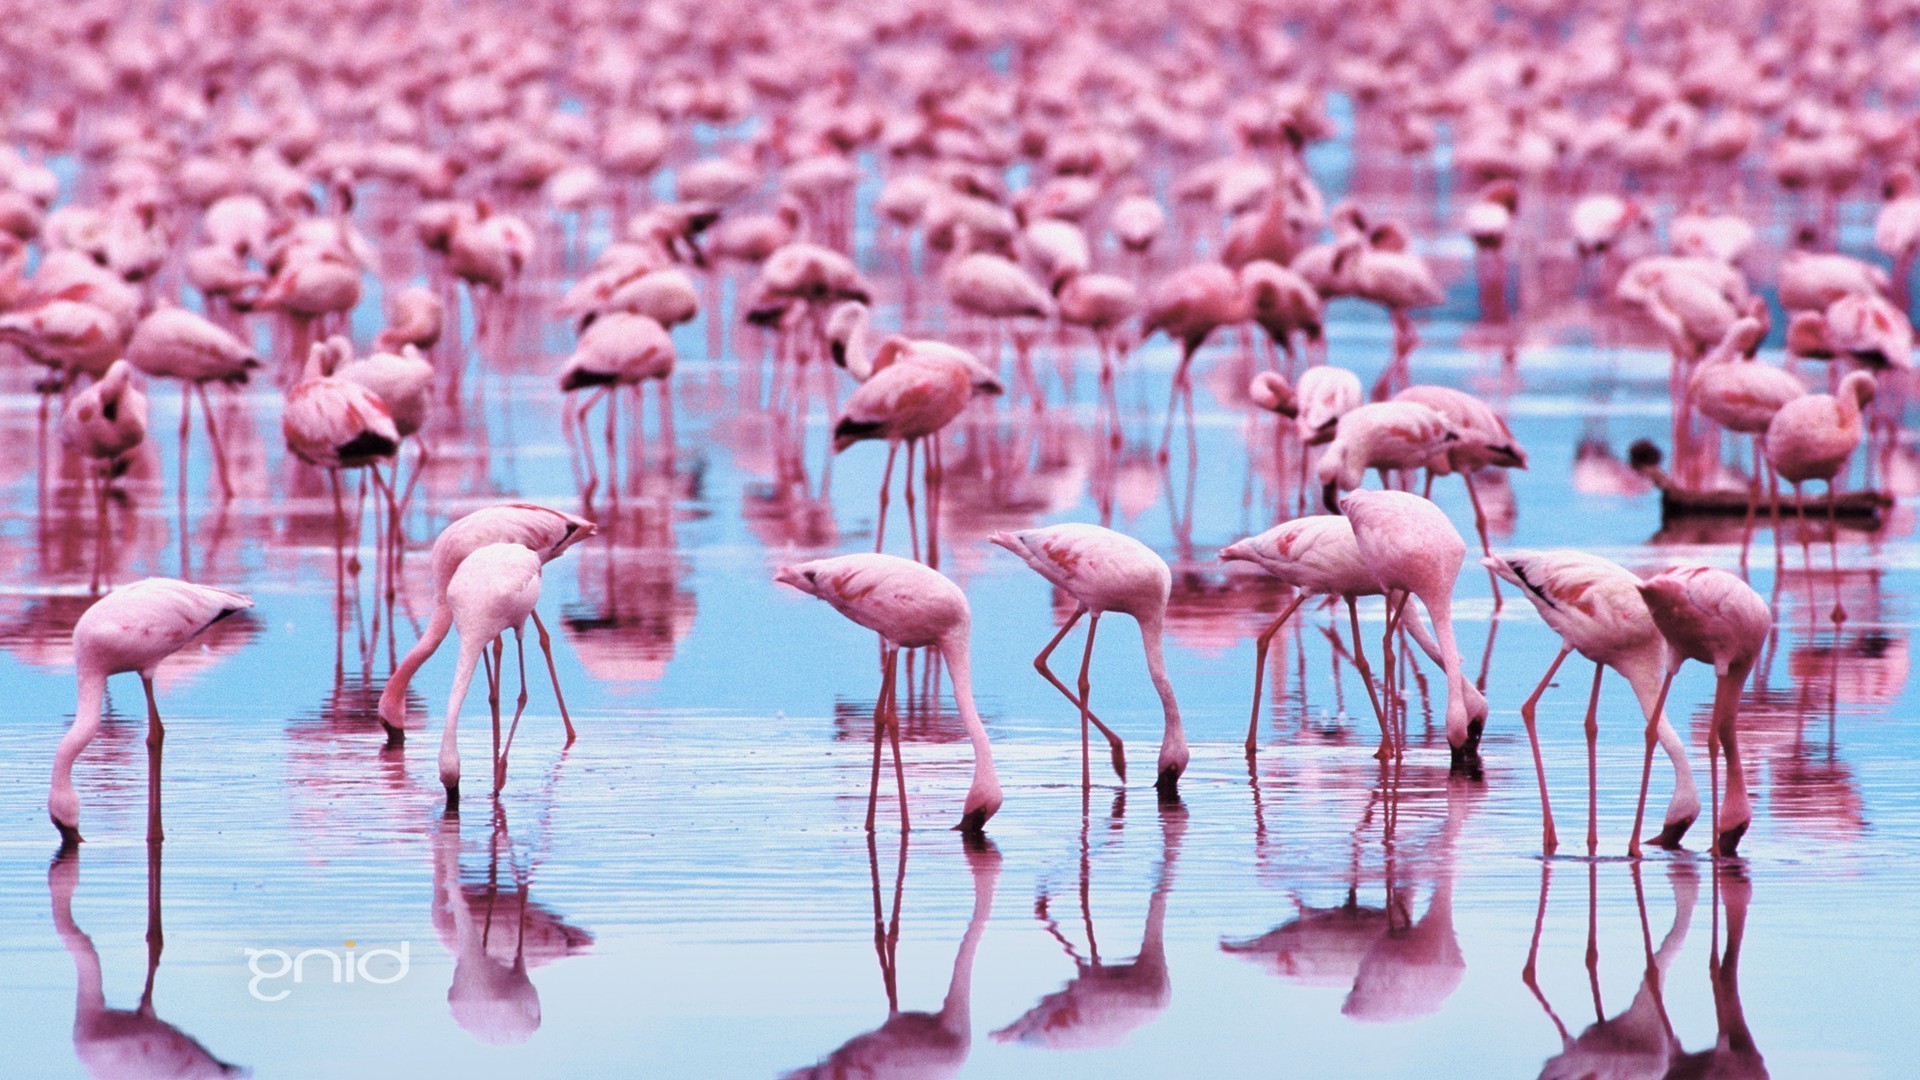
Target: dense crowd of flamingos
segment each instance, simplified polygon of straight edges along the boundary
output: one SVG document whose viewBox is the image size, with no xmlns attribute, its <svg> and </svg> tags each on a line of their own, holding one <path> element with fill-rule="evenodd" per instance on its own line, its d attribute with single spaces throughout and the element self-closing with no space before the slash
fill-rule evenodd
<svg viewBox="0 0 1920 1080">
<path fill-rule="evenodd" d="M 1677 847 L 1702 808 L 1687 745 L 1665 716 L 1674 674 L 1693 659 L 1716 677 L 1707 742 L 1712 854 L 1733 856 L 1752 818 L 1741 754 L 1740 695 L 1774 628 L 1774 611 L 1747 582 L 1751 537 L 1771 527 L 1776 565 L 1825 526 L 1839 623 L 1840 524 L 1876 519 L 1904 489 L 1909 277 L 1920 239 L 1920 19 L 1897 2 L 1841 6 L 1548 3 L 1353 7 L 1307 0 L 1203 4 L 399 4 L 337 3 L 11 6 L 0 168 L 0 329 L 8 385 L 39 394 L 40 501 L 90 499 L 93 603 L 72 627 L 79 705 L 54 760 L 48 811 L 66 846 L 81 840 L 73 765 L 98 731 L 108 677 L 137 672 L 149 705 L 150 841 L 161 840 L 159 664 L 252 600 L 208 581 L 155 578 L 112 587 L 125 486 L 176 452 L 182 578 L 192 579 L 186 509 L 244 499 L 330 500 L 341 575 L 356 574 L 368 496 L 387 625 L 442 462 L 435 438 L 463 424 L 488 371 L 547 369 L 571 402 L 562 415 L 582 496 L 579 513 L 528 504 L 488 505 L 452 520 L 431 543 L 431 620 L 385 682 L 376 713 L 392 743 L 406 738 L 410 680 L 452 631 L 459 648 L 437 759 L 449 811 L 460 805 L 459 715 L 476 670 L 493 700 L 490 790 L 500 791 L 526 695 L 522 632 L 531 620 L 557 696 L 561 682 L 538 606 L 544 565 L 596 537 L 596 520 L 644 477 L 676 477 L 675 414 L 696 406 L 674 392 L 679 360 L 735 355 L 778 424 L 777 468 L 793 546 L 831 550 L 838 538 L 815 524 L 834 456 L 885 443 L 871 551 L 792 561 L 777 577 L 879 635 L 882 661 L 866 827 L 873 830 L 889 735 L 903 831 L 909 822 L 897 713 L 899 649 L 938 651 L 974 753 L 957 828 L 978 834 L 1002 805 L 1002 786 L 973 697 L 968 597 L 939 568 L 956 439 L 1040 421 L 1081 371 L 1098 381 L 1103 467 L 1197 468 L 1194 375 L 1210 365 L 1236 372 L 1233 398 L 1254 418 L 1282 521 L 1217 553 L 1293 590 L 1259 641 L 1246 755 L 1253 757 L 1270 639 L 1306 603 L 1342 604 L 1387 768 L 1409 747 L 1400 669 L 1424 655 L 1441 670 L 1452 768 L 1474 774 L 1490 704 L 1464 672 L 1451 606 L 1470 549 L 1501 599 L 1523 596 L 1564 644 L 1520 711 L 1538 769 L 1545 853 L 1557 848 L 1533 711 L 1573 652 L 1595 665 L 1586 726 L 1591 771 L 1600 684 L 1608 668 L 1632 684 L 1646 729 L 1638 810 L 1627 853 L 1639 855 L 1655 750 L 1672 765 L 1672 794 L 1651 844 Z M 1680 564 L 1645 577 L 1586 551 L 1495 551 L 1488 504 L 1530 460 L 1493 400 L 1421 381 L 1421 311 L 1469 302 L 1515 379 L 1520 319 L 1671 350 L 1672 438 L 1621 461 L 1583 446 L 1577 468 L 1660 488 L 1667 514 L 1740 521 L 1739 570 Z M 1161 652 L 1173 571 L 1158 552 L 1113 528 L 1111 486 L 1100 521 L 994 531 L 990 538 L 1056 589 L 1067 618 L 1033 661 L 1079 719 L 1087 789 L 1096 729 L 1125 782 L 1123 739 L 1094 713 L 1088 667 L 1104 615 L 1133 619 L 1165 721 L 1153 786 L 1172 800 L 1192 755 Z M 1372 381 L 1328 362 L 1329 306 L 1344 298 L 1385 309 L 1393 329 Z M 1154 443 L 1134 446 L 1121 390 L 1149 379 L 1128 362 L 1158 334 L 1178 351 Z M 263 490 L 244 492 L 237 446 L 277 415 L 288 455 Z M 1350 168 L 1316 176 L 1336 97 L 1351 113 Z M 155 448 L 147 396 L 179 388 L 178 449 Z M 1449 475 L 1465 482 L 1475 542 L 1426 496 Z M 506 633 L 514 636 L 522 693 L 503 735 L 499 702 Z M 1378 595 L 1387 613 L 1374 676 L 1356 602 Z M 1062 678 L 1049 657 L 1084 620 L 1077 678 Z M 825 417 L 831 445 L 810 482 L 807 422 Z M 187 469 L 197 410 L 213 467 L 198 479 Z M 565 328 L 571 355 L 542 355 L 539 337 Z M 1869 251 L 1843 210 L 1873 212 Z M 905 516 L 887 533 L 897 470 Z"/>
</svg>

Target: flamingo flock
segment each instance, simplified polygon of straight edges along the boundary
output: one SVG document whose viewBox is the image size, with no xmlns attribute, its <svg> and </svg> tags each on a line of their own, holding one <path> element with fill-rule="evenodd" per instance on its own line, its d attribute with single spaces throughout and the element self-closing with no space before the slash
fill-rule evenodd
<svg viewBox="0 0 1920 1080">
<path fill-rule="evenodd" d="M 69 19 L 48 8 L 16 11 L 18 40 L 67 62 L 17 71 L 0 150 L 0 381 L 37 402 L 36 506 L 87 502 L 86 610 L 71 627 L 78 704 L 53 758 L 48 814 L 67 849 L 81 841 L 76 765 L 100 727 L 107 679 L 137 672 L 148 702 L 150 841 L 159 843 L 163 738 L 153 673 L 216 622 L 253 606 L 217 546 L 230 515 L 269 518 L 288 536 L 332 542 L 338 682 L 345 679 L 347 624 L 361 619 L 360 676 L 382 687 L 363 734 L 404 756 L 413 682 L 450 633 L 458 638 L 436 765 L 447 812 L 460 810 L 460 716 L 476 675 L 488 690 L 495 797 L 529 699 L 523 633 L 532 622 L 569 746 L 579 737 L 562 692 L 562 659 L 588 650 L 593 617 L 569 613 L 558 642 L 539 613 L 549 568 L 577 544 L 605 550 L 600 598 L 677 633 L 675 589 L 612 581 L 624 544 L 657 552 L 722 455 L 756 476 L 741 503 L 776 582 L 820 600 L 879 640 L 865 831 L 875 832 L 889 747 L 901 832 L 911 828 L 900 702 L 918 654 L 944 669 L 973 759 L 956 826 L 975 843 L 1004 804 L 1049 781 L 1029 757 L 998 770 L 982 699 L 1034 674 L 978 667 L 973 642 L 1044 638 L 979 600 L 975 578 L 1025 563 L 1060 619 L 1031 664 L 1079 726 L 1083 817 L 1096 787 L 1095 730 L 1125 791 L 1125 729 L 1094 710 L 1094 640 L 1105 615 L 1131 617 L 1161 728 L 1151 784 L 1171 815 L 1185 778 L 1217 768 L 1245 701 L 1177 685 L 1167 662 L 1186 598 L 1207 591 L 1259 628 L 1243 760 L 1288 753 L 1259 732 L 1275 636 L 1323 604 L 1347 609 L 1325 633 L 1360 676 L 1378 733 L 1373 768 L 1415 768 L 1439 745 L 1410 720 L 1434 670 L 1450 774 L 1497 785 L 1516 717 L 1529 742 L 1545 856 L 1559 849 L 1537 716 L 1567 658 L 1588 660 L 1586 856 L 1599 856 L 1601 685 L 1609 668 L 1633 688 L 1645 744 L 1629 856 L 1639 857 L 1656 748 L 1674 774 L 1653 847 L 1677 849 L 1702 811 L 1689 735 L 1668 703 L 1688 659 L 1714 669 L 1706 742 L 1712 855 L 1735 857 L 1753 822 L 1741 702 L 1780 627 L 1786 549 L 1796 544 L 1810 613 L 1822 539 L 1833 594 L 1809 633 L 1843 633 L 1848 551 L 1913 493 L 1911 274 L 1920 250 L 1920 19 L 1897 5 L 1709 15 L 1676 1 L 1530 21 L 1477 1 L 1436 21 L 1389 5 L 1342 14 L 1294 0 L 1135 12 L 1122 5 L 781 4 L 718 13 L 692 3 L 560 4 L 538 21 L 507 5 L 330 0 L 286 7 L 163 5 Z M 1568 338 L 1664 377 L 1663 433 L 1620 456 L 1590 430 L 1573 461 L 1513 430 L 1518 395 L 1555 379 L 1549 336 Z M 1658 488 L 1663 530 L 1739 519 L 1739 543 L 1683 552 L 1509 549 L 1519 471 L 1587 495 Z M 551 407 L 567 457 L 578 512 L 513 500 L 519 418 Z M 1196 534 L 1194 504 L 1219 413 L 1239 424 L 1247 463 L 1240 535 Z M 1491 628 L 1515 592 L 1549 632 L 1554 658 L 1529 695 L 1503 693 Z M 170 452 L 176 573 L 112 508 L 152 501 Z M 512 633 L 520 687 L 503 726 L 505 635 Z M 1150 546 L 1141 516 L 1164 501 L 1172 543 Z M 1146 690 L 1101 679 L 1108 718 Z M 363 596 L 361 544 L 372 499 L 372 592 Z M 1775 577 L 1756 577 L 1748 552 L 1770 535 Z M 1084 621 L 1075 675 L 1051 658 Z M 769 627 L 744 626 L 771 662 L 787 660 Z M 1460 639 L 1490 622 L 1477 677 Z M 400 639 L 415 594 L 432 610 L 409 644 Z M 1051 1021 L 1042 1009 L 1000 1035 L 1026 1041 Z M 211 470 L 190 470 L 196 407 Z M 834 513 L 847 488 L 871 517 Z M 1457 475 L 1472 517 L 1448 512 Z"/>
</svg>

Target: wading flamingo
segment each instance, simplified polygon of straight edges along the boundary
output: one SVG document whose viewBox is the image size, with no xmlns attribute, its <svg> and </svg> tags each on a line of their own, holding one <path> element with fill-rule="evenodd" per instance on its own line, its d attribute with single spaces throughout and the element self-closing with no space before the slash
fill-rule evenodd
<svg viewBox="0 0 1920 1080">
<path fill-rule="evenodd" d="M 1359 405 L 1339 417 L 1333 437 L 1316 465 L 1316 476 L 1323 489 L 1323 501 L 1328 511 L 1335 512 L 1338 492 L 1359 489 L 1367 469 L 1377 470 L 1383 487 L 1390 487 L 1388 470 L 1410 470 L 1426 468 L 1461 438 L 1444 416 L 1427 405 L 1411 401 L 1387 401 Z"/>
<path fill-rule="evenodd" d="M 1447 681 L 1446 729 L 1454 767 L 1471 769 L 1478 759 L 1477 748 L 1483 724 L 1473 724 L 1451 616 L 1452 593 L 1465 555 L 1465 542 L 1443 512 L 1431 502 L 1411 493 L 1396 491 L 1354 491 L 1340 498 L 1340 511 L 1351 520 L 1361 556 L 1388 598 L 1386 641 L 1390 643 L 1409 595 L 1417 596 L 1426 610 L 1439 647 L 1441 664 Z M 1390 653 L 1386 692 L 1392 693 Z"/>
<path fill-rule="evenodd" d="M 1713 799 L 1713 855 L 1732 856 L 1751 821 L 1751 806 L 1738 756 L 1737 719 L 1740 691 L 1768 637 L 1773 616 L 1764 599 L 1741 579 L 1721 569 L 1686 565 L 1654 576 L 1637 586 L 1668 645 L 1668 665 L 1652 715 L 1659 717 L 1675 675 L 1688 658 L 1713 666 L 1716 683 L 1708 745 Z M 1628 854 L 1637 857 L 1657 729 L 1651 721 L 1646 732 L 1646 747 L 1636 818 Z M 1718 755 L 1724 746 L 1727 762 L 1727 783 L 1724 801 L 1719 794 Z"/>
<path fill-rule="evenodd" d="M 1297 596 L 1256 639 L 1256 666 L 1253 701 L 1246 744 L 1248 757 L 1254 756 L 1262 685 L 1271 638 L 1306 599 L 1316 596 L 1343 598 L 1348 608 L 1353 637 L 1355 666 L 1362 676 L 1381 728 L 1382 740 L 1376 756 L 1384 760 L 1392 755 L 1392 738 L 1363 649 L 1356 604 L 1357 597 L 1382 595 L 1383 589 L 1360 555 L 1351 521 L 1340 515 L 1318 515 L 1285 522 L 1257 535 L 1233 543 L 1219 553 L 1223 561 L 1246 561 L 1297 590 Z M 1443 654 L 1417 615 L 1407 621 L 1410 633 L 1429 658 L 1444 668 Z M 1484 722 L 1488 706 L 1476 688 L 1467 683 L 1469 714 Z"/>
<path fill-rule="evenodd" d="M 885 440 L 889 450 L 880 488 L 876 524 L 875 552 L 882 550 L 893 466 L 901 443 L 908 445 L 905 491 L 913 553 L 919 558 L 919 529 L 913 517 L 915 507 L 912 484 L 914 453 L 922 439 L 937 439 L 939 431 L 963 412 L 972 398 L 975 376 L 973 368 L 950 356 L 927 353 L 923 361 L 890 364 L 878 370 L 849 397 L 834 422 L 832 449 L 837 454 L 864 440 Z"/>
<path fill-rule="evenodd" d="M 517 543 L 495 543 L 480 547 L 460 562 L 447 586 L 446 600 L 461 641 L 438 760 L 439 777 L 446 791 L 448 813 L 458 812 L 461 769 L 457 737 L 459 714 L 475 670 L 489 644 L 493 653 L 487 673 L 493 725 L 493 790 L 497 793 L 503 788 L 507 756 L 521 712 L 517 708 L 504 746 L 500 734 L 500 685 L 503 680 L 504 633 L 513 631 L 520 654 L 521 701 L 525 700 L 524 650 L 521 646 L 523 626 L 539 600 L 542 562 L 531 550 Z"/>
<path fill-rule="evenodd" d="M 252 600 L 242 594 L 166 578 L 149 578 L 111 591 L 84 612 L 72 630 L 79 699 L 73 724 L 56 751 L 48 804 L 49 814 L 66 848 L 79 843 L 79 800 L 71 775 L 74 763 L 100 729 L 107 678 L 115 673 L 136 672 L 140 675 L 148 707 L 149 799 L 148 842 L 161 841 L 161 761 L 164 731 L 154 694 L 153 676 L 160 662 L 183 648 L 213 623 L 253 606 Z"/>
<path fill-rule="evenodd" d="M 199 398 L 223 498 L 232 498 L 233 492 L 225 455 L 205 386 L 212 381 L 236 386 L 247 382 L 251 371 L 261 365 L 256 352 L 233 334 L 196 313 L 177 307 L 160 307 L 140 321 L 126 347 L 126 361 L 149 377 L 180 380 L 182 394 L 180 438 L 180 484 L 184 492 L 187 452 L 193 397 Z"/>
<path fill-rule="evenodd" d="M 1167 604 L 1171 588 L 1171 572 L 1165 561 L 1140 541 L 1099 525 L 1070 523 L 1029 530 L 993 533 L 988 540 L 1012 552 L 1078 603 L 1074 613 L 1034 659 L 1035 668 L 1081 711 L 1083 786 L 1091 786 L 1088 723 L 1098 726 L 1109 742 L 1117 775 L 1126 778 L 1122 739 L 1092 715 L 1089 698 L 1089 668 L 1099 616 L 1112 610 L 1133 616 L 1139 626 L 1149 675 L 1162 704 L 1165 726 L 1158 758 L 1155 787 L 1165 796 L 1172 796 L 1190 757 L 1175 693 L 1166 673 L 1162 640 Z M 1078 696 L 1062 684 L 1047 665 L 1047 658 L 1082 616 L 1091 616 L 1078 682 Z"/>
<path fill-rule="evenodd" d="M 1829 544 L 1836 600 L 1830 616 L 1835 624 L 1843 623 L 1847 615 L 1841 602 L 1833 484 L 1864 437 L 1862 409 L 1874 399 L 1877 385 L 1872 373 L 1857 370 L 1844 376 L 1836 394 L 1805 395 L 1785 403 L 1769 422 L 1764 440 L 1765 457 L 1776 473 L 1791 484 L 1799 504 L 1803 482 L 1816 479 L 1824 481 L 1828 491 Z M 1810 598 L 1812 586 L 1810 552 L 1805 530 L 1805 515 L 1802 509 L 1800 525 L 1801 544 L 1808 577 Z"/>
<path fill-rule="evenodd" d="M 114 361 L 102 378 L 73 396 L 61 417 L 60 434 L 66 445 L 89 460 L 89 483 L 93 491 L 96 512 L 95 535 L 95 559 L 90 590 L 98 591 L 109 545 L 107 501 L 112 485 L 130 464 L 129 455 L 147 438 L 148 402 L 145 394 L 131 383 L 131 368 L 125 360 Z"/>
<path fill-rule="evenodd" d="M 973 747 L 974 772 L 957 831 L 979 834 L 1003 802 L 987 733 L 975 707 L 971 684 L 969 646 L 971 615 L 964 593 L 939 571 L 900 557 L 873 552 L 814 560 L 779 569 L 774 579 L 825 601 L 852 621 L 879 634 L 883 641 L 884 674 L 875 712 L 875 745 L 865 828 L 874 831 L 883 733 L 891 735 L 903 833 L 909 828 L 903 766 L 900 758 L 895 676 L 899 648 L 933 647 L 939 651 L 952 681 L 956 705 Z"/>
<path fill-rule="evenodd" d="M 1655 846 L 1674 849 L 1697 817 L 1700 805 L 1684 744 L 1664 714 L 1654 711 L 1667 658 L 1666 644 L 1639 590 L 1640 578 L 1614 562 L 1585 552 L 1567 550 L 1546 552 L 1513 551 L 1485 557 L 1482 564 L 1520 589 L 1564 643 L 1553 662 L 1520 711 L 1532 748 L 1541 794 L 1544 854 L 1553 855 L 1557 845 L 1535 720 L 1537 704 L 1568 655 L 1575 651 L 1594 663 L 1594 677 L 1585 721 L 1589 782 L 1587 855 L 1597 854 L 1597 715 L 1600 686 L 1605 669 L 1611 667 L 1629 682 L 1659 743 L 1672 761 L 1676 783 Z"/>
<path fill-rule="evenodd" d="M 434 586 L 432 615 L 426 630 L 394 670 L 382 692 L 377 712 L 392 744 L 403 741 L 407 690 L 413 675 L 435 652 L 455 623 L 447 592 L 453 575 L 465 558 L 479 548 L 501 542 L 520 544 L 535 553 L 543 564 L 554 559 L 575 544 L 596 534 L 596 524 L 578 516 L 531 504 L 519 503 L 480 508 L 445 527 L 433 543 L 430 560 Z M 536 610 L 529 612 L 550 673 L 570 746 L 576 738 L 559 684 L 548 632 Z M 524 687 L 516 708 L 525 706 Z"/>
</svg>

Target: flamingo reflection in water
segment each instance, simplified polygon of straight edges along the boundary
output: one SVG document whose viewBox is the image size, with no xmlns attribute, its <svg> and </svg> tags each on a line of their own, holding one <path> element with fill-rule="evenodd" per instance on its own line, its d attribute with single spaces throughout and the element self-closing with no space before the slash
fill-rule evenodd
<svg viewBox="0 0 1920 1080">
<path fill-rule="evenodd" d="M 1314 987 L 1349 987 L 1340 1011 L 1349 1018 L 1364 1022 L 1406 1022 L 1435 1014 L 1462 983 L 1466 966 L 1453 921 L 1453 892 L 1457 841 L 1480 785 L 1440 770 L 1386 765 L 1356 829 L 1346 896 L 1340 904 L 1314 908 L 1295 898 L 1296 917 L 1257 937 L 1222 940 L 1221 951 L 1261 963 L 1280 977 Z M 1384 903 L 1377 908 L 1360 902 L 1362 834 L 1372 826 L 1379 811 Z M 1444 797 L 1444 817 L 1438 836 L 1409 845 L 1396 839 L 1405 810 L 1419 810 L 1435 794 Z M 1426 911 L 1416 920 L 1411 913 L 1417 885 L 1403 876 L 1405 851 L 1430 852 L 1433 883 Z"/>
<path fill-rule="evenodd" d="M 1180 802 L 1163 798 L 1157 801 L 1162 833 L 1162 858 L 1148 905 L 1141 944 L 1135 958 L 1122 964 L 1101 960 L 1091 912 L 1091 852 L 1087 842 L 1088 819 L 1083 818 L 1080 865 L 1082 913 L 1086 928 L 1087 955 L 1083 958 L 1058 930 L 1049 914 L 1044 882 L 1034 910 L 1075 964 L 1075 976 L 1010 1024 L 993 1033 L 995 1039 L 1062 1050 L 1119 1046 L 1132 1031 L 1149 1023 L 1166 1010 L 1172 1000 L 1164 937 L 1167 904 L 1179 852 L 1187 827 L 1187 808 Z M 1115 799 L 1117 820 L 1125 793 Z"/>
<path fill-rule="evenodd" d="M 900 909 L 906 867 L 906 834 L 902 834 L 890 920 L 883 912 L 876 837 L 869 832 L 867 839 L 872 873 L 875 924 L 874 938 L 888 1000 L 888 1018 L 878 1029 L 856 1036 L 814 1065 L 788 1073 L 785 1080 L 816 1080 L 852 1076 L 946 1077 L 957 1074 L 968 1058 L 971 1045 L 971 986 L 974 961 L 990 916 L 1001 865 L 1001 853 L 981 834 L 967 834 L 962 842 L 973 889 L 973 908 L 955 957 L 947 991 L 938 1013 L 900 1011 L 897 992 L 897 951 Z"/>
<path fill-rule="evenodd" d="M 1607 1076 L 1656 1078 L 1670 1075 L 1682 1051 L 1665 1004 L 1665 983 L 1672 964 L 1685 945 L 1699 890 L 1697 867 L 1690 858 L 1676 858 L 1666 864 L 1674 901 L 1672 922 L 1657 948 L 1653 945 L 1640 863 L 1629 864 L 1645 953 L 1645 969 L 1629 1007 L 1610 1017 L 1606 1015 L 1600 983 L 1598 931 L 1598 862 L 1588 862 L 1588 930 L 1585 956 L 1595 1020 L 1576 1036 L 1570 1032 L 1541 989 L 1537 981 L 1538 959 L 1554 863 L 1544 860 L 1534 932 L 1522 979 L 1554 1026 L 1564 1048 L 1541 1068 L 1542 1078 Z"/>
<path fill-rule="evenodd" d="M 524 863 L 515 856 L 504 809 L 496 800 L 486 848 L 487 858 L 483 881 L 463 883 L 459 818 L 449 817 L 441 820 L 433 840 L 433 928 L 456 961 L 447 998 L 452 1019 L 477 1039 L 493 1046 L 524 1043 L 542 1023 L 539 996 L 528 969 L 584 952 L 595 942 L 592 934 L 529 899 L 533 855 L 529 852 Z M 503 886 L 501 875 L 503 860 L 510 880 Z"/>
<path fill-rule="evenodd" d="M 105 1002 L 102 960 L 89 935 L 78 926 L 73 916 L 73 902 L 81 874 L 78 850 L 66 850 L 49 865 L 47 879 L 52 918 L 56 932 L 74 964 L 77 983 L 73 1035 L 75 1054 L 88 1075 L 103 1078 L 142 1076 L 196 1078 L 249 1075 L 249 1069 L 223 1061 L 189 1035 L 158 1017 L 153 1002 L 156 979 L 164 944 L 161 899 L 162 844 L 148 844 L 147 964 L 140 1000 L 134 1009 L 112 1009 Z"/>
</svg>

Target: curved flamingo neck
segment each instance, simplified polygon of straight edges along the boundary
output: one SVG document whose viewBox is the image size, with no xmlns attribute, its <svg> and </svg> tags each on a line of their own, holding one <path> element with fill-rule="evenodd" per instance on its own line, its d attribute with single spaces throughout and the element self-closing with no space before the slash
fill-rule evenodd
<svg viewBox="0 0 1920 1080">
<path fill-rule="evenodd" d="M 1456 748 L 1465 746 L 1469 735 L 1464 683 L 1459 652 L 1451 616 L 1451 589 L 1434 595 L 1417 594 L 1427 611 L 1440 652 L 1440 658 L 1447 681 L 1446 725 L 1450 745 Z"/>
<path fill-rule="evenodd" d="M 71 776 L 73 764 L 98 733 L 102 720 L 102 711 L 107 674 L 88 666 L 82 666 L 78 679 L 78 693 L 74 721 L 56 750 L 49 801 L 49 811 L 56 820 L 70 825 L 78 821 L 78 797 Z"/>
<path fill-rule="evenodd" d="M 1161 701 L 1165 724 L 1161 754 L 1163 767 L 1170 755 L 1178 757 L 1180 767 L 1185 767 L 1187 750 L 1180 710 L 1165 667 L 1163 637 L 1165 611 L 1163 602 L 1156 610 L 1136 616 L 1142 639 L 1149 676 Z"/>
<path fill-rule="evenodd" d="M 969 802 L 977 795 L 991 794 L 998 800 L 1000 790 L 989 738 L 976 707 L 971 684 L 970 653 L 966 635 L 968 627 L 962 626 L 943 640 L 939 648 L 953 684 L 956 706 L 968 735 L 974 755 L 974 773 L 969 795 Z"/>
</svg>

